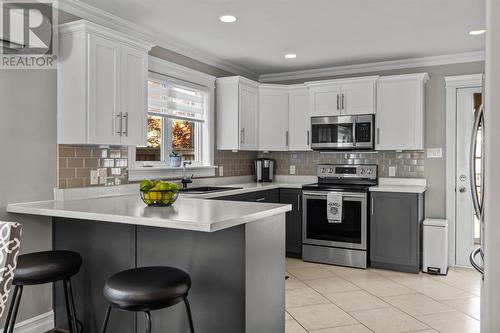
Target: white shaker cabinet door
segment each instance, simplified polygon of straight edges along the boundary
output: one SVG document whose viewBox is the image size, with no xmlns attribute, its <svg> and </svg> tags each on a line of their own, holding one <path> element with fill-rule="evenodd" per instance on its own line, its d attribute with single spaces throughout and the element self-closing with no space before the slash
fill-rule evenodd
<svg viewBox="0 0 500 333">
<path fill-rule="evenodd" d="M 96 35 L 88 35 L 89 48 L 88 69 L 88 129 L 88 143 L 93 144 L 120 144 L 121 140 L 120 131 L 120 98 L 121 90 L 120 83 L 121 61 L 120 57 L 121 49 L 121 45 L 110 40 Z"/>
<path fill-rule="evenodd" d="M 289 145 L 288 149 L 291 151 L 306 151 L 310 150 L 310 123 L 308 89 L 306 88 L 291 88 L 289 95 Z"/>
<path fill-rule="evenodd" d="M 239 104 L 240 138 L 240 150 L 258 150 L 258 88 L 246 84 L 240 81 L 239 88 Z"/>
<path fill-rule="evenodd" d="M 350 82 L 342 85 L 341 108 L 341 115 L 352 115 L 375 114 L 376 106 L 376 82 L 373 78 L 368 80 L 361 80 L 358 82 Z"/>
<path fill-rule="evenodd" d="M 261 86 L 259 89 L 259 132 L 260 136 L 259 143 L 259 150 L 266 151 L 287 151 L 289 142 L 288 121 L 288 110 L 289 100 L 288 89 L 285 87 L 271 87 Z"/>
<path fill-rule="evenodd" d="M 320 84 L 309 87 L 310 105 L 310 116 L 335 116 L 340 115 L 341 111 L 341 85 L 329 83 L 327 84 Z"/>
<path fill-rule="evenodd" d="M 147 140 L 147 82 L 148 60 L 147 55 L 145 52 L 129 47 L 123 46 L 121 60 L 122 67 L 121 78 L 121 97 L 122 129 L 123 132 L 121 140 L 121 145 L 145 145 Z"/>
</svg>

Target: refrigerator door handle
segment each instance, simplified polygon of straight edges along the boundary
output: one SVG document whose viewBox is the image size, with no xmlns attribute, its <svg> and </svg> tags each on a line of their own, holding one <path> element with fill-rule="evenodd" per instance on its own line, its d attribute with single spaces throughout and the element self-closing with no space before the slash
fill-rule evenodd
<svg viewBox="0 0 500 333">
<path fill-rule="evenodd" d="M 469 168 L 470 176 L 469 174 L 471 190 L 472 198 L 475 214 L 479 220 L 482 220 L 482 202 L 479 202 L 479 199 L 476 188 L 477 187 L 476 176 L 476 167 L 475 154 L 477 146 L 477 136 L 480 124 L 483 118 L 484 109 L 482 104 L 476 115 L 473 128 L 472 133 L 470 148 L 470 163 Z M 483 189 L 480 189 L 482 197 Z M 480 177 L 484 178 L 483 173 Z"/>
<path fill-rule="evenodd" d="M 477 248 L 471 252 L 470 257 L 469 257 L 471 265 L 480 273 L 484 275 L 484 267 L 477 262 L 476 259 L 477 254 L 481 253 L 481 257 L 484 263 L 484 255 L 480 247 Z"/>
</svg>

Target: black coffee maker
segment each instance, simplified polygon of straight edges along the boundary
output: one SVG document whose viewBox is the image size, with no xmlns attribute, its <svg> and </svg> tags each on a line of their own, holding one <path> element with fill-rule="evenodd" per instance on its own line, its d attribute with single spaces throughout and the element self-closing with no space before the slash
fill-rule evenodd
<svg viewBox="0 0 500 333">
<path fill-rule="evenodd" d="M 274 177 L 274 173 L 275 161 L 271 159 L 261 158 L 259 159 L 254 160 L 254 172 L 255 176 L 254 180 L 257 182 L 272 182 Z"/>
</svg>

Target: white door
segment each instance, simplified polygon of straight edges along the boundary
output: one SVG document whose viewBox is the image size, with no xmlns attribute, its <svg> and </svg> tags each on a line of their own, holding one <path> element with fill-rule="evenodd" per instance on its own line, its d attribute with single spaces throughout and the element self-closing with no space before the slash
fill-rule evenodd
<svg viewBox="0 0 500 333">
<path fill-rule="evenodd" d="M 121 145 L 145 145 L 147 138 L 147 84 L 148 56 L 146 52 L 132 48 L 123 46 L 122 48 L 121 59 L 122 70 L 121 75 L 121 100 L 122 124 L 123 132 Z"/>
<path fill-rule="evenodd" d="M 269 87 L 259 87 L 259 131 L 260 135 L 259 144 L 259 150 L 268 151 L 284 151 L 288 150 L 289 139 L 288 124 L 288 114 L 289 98 L 287 88 Z"/>
<path fill-rule="evenodd" d="M 322 85 L 312 86 L 309 88 L 310 102 L 310 116 L 333 116 L 340 115 L 341 105 L 341 86 L 337 84 L 324 84 Z"/>
<path fill-rule="evenodd" d="M 310 128 L 311 122 L 309 113 L 308 92 L 307 88 L 300 88 L 296 89 L 291 89 L 289 95 L 289 145 L 288 149 L 291 151 L 307 151 L 311 150 L 310 145 Z"/>
<path fill-rule="evenodd" d="M 480 238 L 480 222 L 475 216 L 473 206 L 471 192 L 476 189 L 471 189 L 469 173 L 471 139 L 475 113 L 481 103 L 481 88 L 466 88 L 457 90 L 457 120 L 456 143 L 456 215 L 456 264 L 459 266 L 470 266 L 469 255 L 475 248 L 479 246 Z M 480 159 L 477 159 L 476 173 L 481 171 Z M 481 144 L 478 144 L 478 150 L 475 155 L 480 157 Z"/>
<path fill-rule="evenodd" d="M 243 83 L 239 83 L 239 100 L 240 134 L 240 150 L 258 150 L 258 88 Z"/>
<path fill-rule="evenodd" d="M 89 46 L 88 83 L 89 95 L 88 130 L 89 136 L 88 140 L 90 144 L 120 144 L 121 140 L 120 131 L 120 83 L 121 61 L 120 57 L 121 45 L 105 38 L 94 35 L 89 35 Z"/>
<path fill-rule="evenodd" d="M 366 81 L 347 83 L 342 85 L 341 106 L 341 115 L 352 115 L 375 114 L 375 79 Z"/>
</svg>

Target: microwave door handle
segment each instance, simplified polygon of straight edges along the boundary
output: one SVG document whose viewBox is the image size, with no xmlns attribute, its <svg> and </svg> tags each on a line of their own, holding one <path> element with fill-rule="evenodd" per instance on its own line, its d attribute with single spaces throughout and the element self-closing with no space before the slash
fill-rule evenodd
<svg viewBox="0 0 500 333">
<path fill-rule="evenodd" d="M 357 123 L 355 118 L 353 121 L 353 140 L 352 138 L 353 143 L 353 147 L 356 147 L 357 146 L 356 129 L 356 125 Z"/>
</svg>

